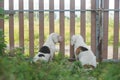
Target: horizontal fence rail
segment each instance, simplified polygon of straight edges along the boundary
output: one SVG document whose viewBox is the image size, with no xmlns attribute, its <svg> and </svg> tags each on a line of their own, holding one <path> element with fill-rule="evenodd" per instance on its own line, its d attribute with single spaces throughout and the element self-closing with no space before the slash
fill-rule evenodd
<svg viewBox="0 0 120 80">
<path fill-rule="evenodd" d="M 74 51 L 73 46 L 70 45 L 70 39 L 73 34 L 81 34 L 83 37 L 85 41 L 90 47 L 98 59 L 106 60 L 107 59 L 113 59 L 117 60 L 120 59 L 120 38 L 119 15 L 120 9 L 119 10 L 120 3 L 119 5 L 120 0 L 114 0 L 114 8 L 109 8 L 110 2 L 112 0 L 90 0 L 87 4 L 88 0 L 79 0 L 79 9 L 75 7 L 77 5 L 75 4 L 77 0 L 69 0 L 69 9 L 64 8 L 66 5 L 65 0 L 58 0 L 59 5 L 58 9 L 56 9 L 55 2 L 55 0 L 47 0 L 49 1 L 48 5 L 49 5 L 47 10 L 45 7 L 46 5 L 44 0 L 38 0 L 38 4 L 34 4 L 34 0 L 28 0 L 28 9 L 24 9 L 25 5 L 23 4 L 26 4 L 24 0 L 18 0 L 19 5 L 17 10 L 14 9 L 14 1 L 16 0 L 8 0 L 9 2 L 8 10 L 4 10 L 4 14 L 8 14 L 8 19 L 6 20 L 0 19 L 0 29 L 3 29 L 5 34 L 8 37 L 4 38 L 8 41 L 7 45 L 9 46 L 10 50 L 14 49 L 18 44 L 21 48 L 25 49 L 21 52 L 24 53 L 28 53 L 32 58 L 36 53 L 37 51 L 44 43 L 49 34 L 53 32 L 58 32 L 63 38 L 63 42 L 58 45 L 60 53 L 64 55 L 67 53 L 70 55 L 70 59 L 74 57 Z M 2 1 L 0 2 L 0 7 L 4 9 L 5 5 L 7 4 Z M 34 5 L 38 5 L 38 9 L 34 9 Z M 58 20 L 56 20 L 56 12 L 60 14 L 57 14 Z M 18 27 L 18 32 L 16 35 L 16 27 Z M 92 5 L 88 9 L 87 6 L 88 4 Z M 111 17 L 110 12 L 112 11 L 113 13 L 112 12 L 113 15 Z M 19 37 L 18 41 L 16 41 L 16 37 Z M 70 13 L 67 15 L 66 17 L 66 13 Z M 58 29 L 56 30 L 56 25 Z M 27 48 L 28 51 L 26 51 Z"/>
<path fill-rule="evenodd" d="M 59 10 L 60 9 L 56 10 L 58 9 L 54 10 L 56 9 L 52 10 L 47 10 L 43 9 L 45 10 L 5 10 L 4 13 L 7 14 L 15 14 L 17 12 L 80 12 L 93 11 L 97 12 L 98 11 L 104 12 L 109 11 L 118 11 L 119 13 L 120 9 L 83 9 L 85 10 L 80 9 L 70 10 L 71 9 Z"/>
</svg>

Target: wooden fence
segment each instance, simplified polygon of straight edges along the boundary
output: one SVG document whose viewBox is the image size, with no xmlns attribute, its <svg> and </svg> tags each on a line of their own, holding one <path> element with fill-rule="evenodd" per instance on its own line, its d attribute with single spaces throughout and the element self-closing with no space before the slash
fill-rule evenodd
<svg viewBox="0 0 120 80">
<path fill-rule="evenodd" d="M 69 0 L 70 2 L 70 9 L 65 9 L 65 0 L 58 0 L 59 4 L 59 9 L 55 9 L 54 2 L 56 0 L 48 0 L 49 2 L 49 9 L 44 9 L 45 4 L 44 0 L 38 0 L 39 9 L 38 10 L 34 10 L 34 6 L 33 1 L 35 0 L 28 0 L 29 3 L 28 10 L 24 10 L 24 0 L 18 0 L 19 2 L 19 6 L 18 4 L 19 9 L 18 10 L 14 10 L 14 0 L 9 0 L 9 9 L 7 10 L 5 10 L 5 14 L 9 14 L 9 43 L 8 45 L 12 50 L 15 46 L 15 42 L 14 29 L 16 25 L 14 25 L 15 23 L 14 16 L 16 12 L 18 12 L 19 30 L 18 35 L 19 33 L 19 47 L 25 47 L 26 44 L 23 43 L 25 43 L 25 39 L 24 24 L 26 24 L 24 21 L 24 12 L 28 12 L 28 19 L 29 25 L 28 23 L 29 29 L 29 46 L 29 52 L 30 56 L 33 56 L 34 54 L 34 31 L 34 12 L 38 12 L 39 14 L 39 47 L 41 47 L 43 45 L 45 37 L 44 39 L 45 30 L 44 25 L 45 24 L 44 19 L 45 16 L 44 15 L 45 12 L 49 12 L 49 33 L 55 32 L 54 31 L 55 25 L 54 27 L 55 22 L 54 18 L 55 14 L 53 13 L 58 12 L 59 12 L 59 30 L 60 34 L 63 38 L 64 39 L 62 43 L 60 43 L 60 50 L 63 55 L 65 54 L 65 30 L 65 12 L 69 12 L 70 14 L 70 29 L 70 35 L 66 35 L 71 37 L 76 32 L 75 29 L 75 12 L 80 12 L 80 26 L 80 33 L 84 38 L 86 42 L 86 22 L 87 24 L 86 20 L 87 18 L 86 13 L 89 12 L 91 13 L 91 21 L 90 19 L 91 27 L 90 25 L 91 33 L 91 40 L 90 44 L 91 48 L 95 54 L 96 54 L 97 58 L 108 59 L 109 50 L 112 49 L 113 49 L 112 54 L 112 59 L 116 59 L 116 60 L 120 59 L 119 55 L 120 53 L 119 47 L 120 45 L 120 38 L 119 33 L 120 35 L 119 22 L 119 6 L 120 1 L 118 0 L 114 0 L 112 4 L 114 5 L 114 9 L 109 9 L 109 5 L 112 5 L 108 3 L 111 1 L 109 0 L 80 0 L 79 6 L 80 4 L 80 9 L 76 9 L 75 6 L 75 1 L 78 1 L 76 0 Z M 109 39 L 108 38 L 110 32 L 109 31 L 109 26 L 110 28 L 109 21 L 109 12 L 112 11 L 114 12 L 113 21 L 113 40 L 112 48 L 108 49 L 109 48 L 108 43 Z M 4 27 L 5 20 L 1 19 L 0 20 L 0 28 L 4 30 L 5 31 Z M 70 57 L 73 57 L 73 48 L 70 44 Z M 0 7 L 4 8 L 7 5 L 3 2 L 6 0 L 0 2 Z M 91 7 L 90 9 L 87 9 L 86 6 L 87 1 L 90 1 Z"/>
</svg>

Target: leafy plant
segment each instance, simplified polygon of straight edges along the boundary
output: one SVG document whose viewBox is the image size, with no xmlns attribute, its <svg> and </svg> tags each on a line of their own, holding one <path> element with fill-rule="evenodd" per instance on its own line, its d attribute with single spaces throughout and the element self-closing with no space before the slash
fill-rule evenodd
<svg viewBox="0 0 120 80">
<path fill-rule="evenodd" d="M 0 29 L 0 56 L 4 54 L 4 50 L 6 46 L 4 39 L 3 31 Z"/>
<path fill-rule="evenodd" d="M 90 71 L 86 70 L 82 67 L 80 62 L 78 61 L 73 62 L 69 62 L 67 57 L 62 58 L 60 54 L 59 55 L 55 55 L 55 59 L 51 62 L 48 62 L 48 63 L 40 61 L 36 63 L 31 63 L 31 58 L 29 58 L 23 54 L 18 51 L 17 50 L 16 56 L 12 57 L 8 56 L 0 57 L 0 80 L 119 80 L 120 76 L 120 70 L 119 72 L 120 67 L 120 63 L 116 63 L 112 62 L 108 63 L 109 62 L 103 62 L 98 65 L 96 69 Z"/>
<path fill-rule="evenodd" d="M 0 19 L 3 19 L 4 18 L 3 14 L 4 16 L 4 11 L 1 7 L 0 9 Z"/>
<path fill-rule="evenodd" d="M 0 7 L 0 19 L 3 19 L 4 17 L 4 9 Z M 0 2 L 2 1 L 4 0 L 0 0 Z"/>
</svg>

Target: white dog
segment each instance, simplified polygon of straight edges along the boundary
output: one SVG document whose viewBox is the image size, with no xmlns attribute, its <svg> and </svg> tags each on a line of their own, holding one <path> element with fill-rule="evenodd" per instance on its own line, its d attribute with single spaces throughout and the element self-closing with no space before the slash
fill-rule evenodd
<svg viewBox="0 0 120 80">
<path fill-rule="evenodd" d="M 44 44 L 40 49 L 37 55 L 35 55 L 34 59 L 33 57 L 33 62 L 36 62 L 38 60 L 43 60 L 47 62 L 52 60 L 53 58 L 53 56 L 56 51 L 55 44 L 62 41 L 62 37 L 60 36 L 56 33 L 51 33 L 48 38 Z"/>
<path fill-rule="evenodd" d="M 84 40 L 81 35 L 73 35 L 71 39 L 71 45 L 74 45 L 74 50 L 75 58 L 81 62 L 82 66 L 86 67 L 90 67 L 95 68 L 97 64 L 96 63 L 96 56 L 94 54 L 88 47 L 85 43 Z"/>
</svg>

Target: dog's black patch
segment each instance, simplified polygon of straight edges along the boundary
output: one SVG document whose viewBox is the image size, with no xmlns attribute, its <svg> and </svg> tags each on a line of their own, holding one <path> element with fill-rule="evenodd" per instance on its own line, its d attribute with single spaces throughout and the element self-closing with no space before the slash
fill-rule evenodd
<svg viewBox="0 0 120 80">
<path fill-rule="evenodd" d="M 50 50 L 49 47 L 45 46 L 42 46 L 39 51 L 39 52 L 46 53 L 50 54 Z"/>
<path fill-rule="evenodd" d="M 84 51 L 88 51 L 88 49 L 84 47 L 80 46 L 81 50 Z"/>
<path fill-rule="evenodd" d="M 37 55 L 40 57 L 45 57 L 45 55 L 41 54 Z"/>
</svg>

